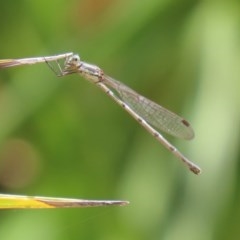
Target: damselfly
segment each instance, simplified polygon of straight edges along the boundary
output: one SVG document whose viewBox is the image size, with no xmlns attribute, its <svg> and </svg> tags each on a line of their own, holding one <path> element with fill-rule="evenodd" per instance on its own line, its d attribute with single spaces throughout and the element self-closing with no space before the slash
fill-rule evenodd
<svg viewBox="0 0 240 240">
<path fill-rule="evenodd" d="M 187 158 L 175 147 L 159 133 L 156 129 L 159 129 L 173 136 L 189 140 L 194 137 L 194 133 L 189 123 L 181 117 L 139 94 L 124 84 L 106 75 L 100 67 L 81 61 L 79 55 L 73 54 L 66 57 L 63 69 L 60 65 L 58 61 L 57 62 L 60 72 L 59 74 L 48 62 L 48 58 L 45 59 L 50 67 L 58 76 L 62 76 L 75 73 L 78 73 L 85 78 L 99 87 L 135 119 L 152 135 L 163 145 L 187 166 L 193 173 L 197 174 L 201 173 L 201 169 Z"/>
</svg>

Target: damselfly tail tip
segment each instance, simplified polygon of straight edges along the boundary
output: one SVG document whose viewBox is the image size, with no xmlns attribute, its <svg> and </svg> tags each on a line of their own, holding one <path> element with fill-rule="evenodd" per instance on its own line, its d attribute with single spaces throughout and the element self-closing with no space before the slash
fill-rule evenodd
<svg viewBox="0 0 240 240">
<path fill-rule="evenodd" d="M 200 169 L 197 165 L 193 165 L 188 168 L 195 174 L 198 175 L 200 175 L 202 171 L 201 168 Z"/>
</svg>

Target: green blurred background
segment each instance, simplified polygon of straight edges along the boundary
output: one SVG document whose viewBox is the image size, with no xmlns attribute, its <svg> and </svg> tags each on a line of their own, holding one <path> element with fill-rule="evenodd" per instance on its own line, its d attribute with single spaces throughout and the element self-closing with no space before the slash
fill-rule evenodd
<svg viewBox="0 0 240 240">
<path fill-rule="evenodd" d="M 0 211 L 0 240 L 53 240 L 102 239 L 146 240 L 153 239 L 180 240 L 237 239 L 240 233 L 240 182 L 239 164 L 240 72 L 240 5 L 239 1 L 146 0 L 101 0 L 27 1 L 0 1 L 1 34 L 0 59 L 17 58 L 52 55 L 72 51 L 80 54 L 83 60 L 93 63 L 104 69 L 107 74 L 125 83 L 144 95 L 188 119 L 193 125 L 196 134 L 195 141 L 188 142 L 168 137 L 184 154 L 202 167 L 203 173 L 199 176 L 193 175 L 170 153 L 155 140 L 127 114 L 97 88 L 76 75 L 58 78 L 43 64 L 5 69 L 0 70 L 0 188 L 2 193 L 82 198 L 89 199 L 125 199 L 132 203 L 126 207 L 118 207 L 86 209 L 26 210 Z"/>
</svg>

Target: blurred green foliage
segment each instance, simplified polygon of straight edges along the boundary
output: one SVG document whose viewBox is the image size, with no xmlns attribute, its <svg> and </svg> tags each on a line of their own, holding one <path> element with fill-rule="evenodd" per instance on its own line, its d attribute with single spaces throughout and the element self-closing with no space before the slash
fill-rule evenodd
<svg viewBox="0 0 240 240">
<path fill-rule="evenodd" d="M 1 211 L 0 240 L 28 240 L 121 239 L 142 240 L 146 239 L 187 240 L 237 239 L 240 233 L 239 164 L 240 73 L 239 69 L 240 59 L 240 6 L 239 1 L 145 0 L 119 1 L 75 0 L 27 1 L 4 1 L 0 2 L 1 34 L 0 59 L 51 55 L 72 51 L 80 54 L 83 60 L 94 63 L 104 69 L 107 74 L 125 83 L 144 95 L 187 118 L 192 124 L 196 133 L 195 141 L 189 142 L 168 138 L 186 155 L 202 167 L 203 174 L 197 177 L 190 172 L 121 109 L 99 90 L 76 75 L 58 78 L 43 64 L 5 69 L 0 71 L 0 182 L 1 192 L 20 194 L 98 199 L 125 199 L 131 202 L 129 207 L 115 208 Z"/>
</svg>

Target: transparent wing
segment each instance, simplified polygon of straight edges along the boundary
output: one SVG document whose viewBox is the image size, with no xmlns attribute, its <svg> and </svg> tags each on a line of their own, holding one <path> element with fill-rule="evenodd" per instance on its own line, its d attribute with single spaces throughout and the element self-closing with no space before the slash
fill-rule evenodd
<svg viewBox="0 0 240 240">
<path fill-rule="evenodd" d="M 136 112 L 140 116 L 151 125 L 162 131 L 163 131 L 171 135 L 176 137 L 181 138 L 188 140 L 192 139 L 194 136 L 194 132 L 192 128 L 188 122 L 184 119 L 176 114 L 166 109 L 152 101 L 140 95 L 136 92 L 127 86 L 107 76 L 106 77 L 106 84 L 115 89 L 124 102 L 128 104 L 130 108 Z"/>
</svg>

